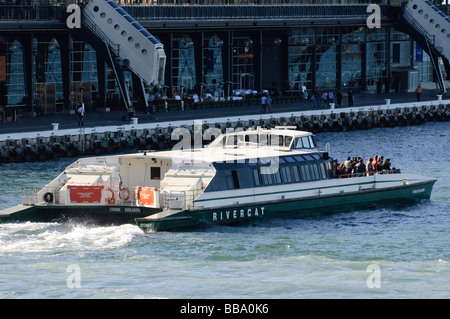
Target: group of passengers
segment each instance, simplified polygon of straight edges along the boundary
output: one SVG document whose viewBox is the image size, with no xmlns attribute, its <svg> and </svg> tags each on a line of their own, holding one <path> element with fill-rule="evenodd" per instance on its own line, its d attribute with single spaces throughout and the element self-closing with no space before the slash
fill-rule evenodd
<svg viewBox="0 0 450 319">
<path fill-rule="evenodd" d="M 347 160 L 341 163 L 338 162 L 336 166 L 336 175 L 340 177 L 366 176 L 370 176 L 376 174 L 390 173 L 391 167 L 390 159 L 384 159 L 384 156 L 380 155 L 375 155 L 374 158 L 370 157 L 365 163 L 361 157 L 347 157 Z M 395 172 L 395 167 L 391 171 Z"/>
</svg>

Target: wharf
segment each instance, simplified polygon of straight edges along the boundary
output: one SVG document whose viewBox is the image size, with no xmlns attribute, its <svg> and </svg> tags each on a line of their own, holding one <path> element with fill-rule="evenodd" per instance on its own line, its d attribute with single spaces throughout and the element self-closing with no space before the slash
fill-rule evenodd
<svg viewBox="0 0 450 319">
<path fill-rule="evenodd" d="M 378 126 L 384 119 L 378 116 L 401 115 L 405 116 L 413 111 L 415 116 L 420 112 L 439 112 L 439 117 L 434 120 L 445 121 L 450 120 L 450 93 L 443 93 L 439 99 L 435 89 L 424 89 L 421 102 L 417 102 L 414 93 L 369 94 L 365 93 L 355 94 L 355 106 L 348 108 L 347 97 L 344 93 L 343 106 L 338 108 L 313 108 L 311 102 L 305 107 L 302 101 L 272 104 L 270 113 L 261 114 L 261 108 L 259 103 L 247 105 L 198 109 L 174 110 L 158 112 L 153 116 L 137 112 L 134 124 L 123 120 L 126 111 L 98 112 L 87 112 L 84 120 L 85 126 L 78 126 L 78 117 L 74 114 L 51 114 L 35 118 L 26 118 L 20 117 L 17 121 L 0 123 L 0 162 L 40 160 L 47 159 L 49 154 L 44 156 L 43 153 L 55 153 L 55 144 L 59 144 L 57 148 L 62 157 L 116 152 L 120 148 L 156 149 L 170 146 L 167 136 L 175 127 L 190 127 L 194 124 L 219 128 L 282 125 L 297 125 L 297 129 L 320 131 L 333 121 L 342 120 L 344 126 L 353 120 L 355 122 L 370 116 L 371 125 L 359 129 L 365 129 Z M 39 147 L 42 154 L 36 158 L 31 153 L 39 153 Z M 162 134 L 166 134 L 164 143 L 160 144 Z M 69 147 L 72 151 L 67 154 L 62 154 Z M 432 114 L 427 120 L 433 120 Z M 390 98 L 390 105 L 385 101 Z M 356 126 L 348 129 L 358 129 Z M 154 143 L 148 142 L 153 138 Z M 52 144 L 50 149 L 48 144 Z M 29 156 L 25 156 L 28 151 Z"/>
</svg>

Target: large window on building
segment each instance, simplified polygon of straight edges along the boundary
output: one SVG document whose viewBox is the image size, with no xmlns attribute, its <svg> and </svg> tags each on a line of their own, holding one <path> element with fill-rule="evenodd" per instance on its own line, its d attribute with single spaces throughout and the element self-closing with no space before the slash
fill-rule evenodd
<svg viewBox="0 0 450 319">
<path fill-rule="evenodd" d="M 86 43 L 81 41 L 71 41 L 71 55 L 70 59 L 71 63 L 71 91 L 75 97 L 75 106 L 84 103 L 87 110 L 92 110 L 95 106 L 95 102 L 98 95 L 98 85 L 97 64 L 96 53 L 92 47 Z M 111 93 L 117 91 L 117 86 L 114 81 L 109 89 Z"/>
<path fill-rule="evenodd" d="M 173 74 L 173 83 L 176 91 L 179 91 L 182 87 L 187 90 L 193 90 L 196 83 L 196 70 L 195 66 L 194 43 L 191 37 L 187 35 L 175 35 L 172 41 L 172 52 Z"/>
<path fill-rule="evenodd" d="M 347 32 L 342 35 L 341 53 L 341 57 L 342 78 L 341 76 L 342 87 L 350 87 L 348 88 L 362 87 L 362 47 L 364 44 L 364 29 L 362 28 L 351 32 Z"/>
<path fill-rule="evenodd" d="M 304 86 L 308 90 L 312 90 L 312 74 L 313 70 L 312 63 L 312 58 L 314 47 L 314 36 L 313 29 L 309 28 L 297 28 L 289 30 L 288 41 L 288 73 L 289 81 L 294 92 L 300 91 Z"/>
<path fill-rule="evenodd" d="M 2 78 L 0 79 L 5 86 L 2 89 L 4 97 L 0 103 L 6 106 L 15 106 L 24 104 L 26 98 L 25 95 L 25 86 L 23 58 L 23 51 L 21 43 L 16 40 L 11 42 L 6 42 L 5 48 L 9 51 L 4 53 L 0 61 L 2 70 Z"/>
<path fill-rule="evenodd" d="M 224 41 L 218 35 L 214 34 L 205 34 L 203 48 L 203 83 L 204 83 L 206 92 L 210 92 L 214 96 L 217 98 L 224 96 L 223 70 L 222 49 Z"/>
<path fill-rule="evenodd" d="M 376 28 L 372 29 L 366 29 L 366 37 L 367 41 L 366 46 L 366 76 L 368 90 L 369 89 L 375 90 L 377 83 L 383 84 L 388 76 L 387 63 L 388 59 L 387 54 L 387 28 Z"/>
<path fill-rule="evenodd" d="M 254 52 L 254 41 L 250 33 L 242 32 L 233 32 L 232 37 L 232 75 L 233 89 L 243 91 L 255 89 L 254 66 L 255 55 Z"/>
</svg>

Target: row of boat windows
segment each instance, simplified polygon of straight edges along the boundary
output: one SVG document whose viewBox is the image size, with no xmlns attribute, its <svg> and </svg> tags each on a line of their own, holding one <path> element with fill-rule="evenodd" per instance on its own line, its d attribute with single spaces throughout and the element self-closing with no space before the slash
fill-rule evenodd
<svg viewBox="0 0 450 319">
<path fill-rule="evenodd" d="M 255 186 L 259 186 L 283 184 L 303 182 L 314 181 L 325 179 L 328 179 L 331 171 L 331 162 L 323 162 L 321 163 L 317 163 L 305 165 L 285 166 L 281 166 L 272 173 L 264 168 L 253 169 L 252 172 L 254 184 Z M 239 181 L 237 170 L 231 170 L 231 175 L 227 175 L 227 183 L 228 189 L 241 189 Z"/>
<path fill-rule="evenodd" d="M 281 146 L 290 147 L 293 140 L 292 136 L 275 135 L 263 134 L 252 134 L 248 135 L 231 135 L 227 136 L 225 144 L 227 146 L 239 145 L 245 143 L 251 143 L 264 146 L 275 145 Z M 302 149 L 304 148 L 309 149 L 317 147 L 316 143 L 313 136 L 305 136 L 303 137 L 296 137 L 293 143 L 292 148 L 298 149 Z"/>
</svg>

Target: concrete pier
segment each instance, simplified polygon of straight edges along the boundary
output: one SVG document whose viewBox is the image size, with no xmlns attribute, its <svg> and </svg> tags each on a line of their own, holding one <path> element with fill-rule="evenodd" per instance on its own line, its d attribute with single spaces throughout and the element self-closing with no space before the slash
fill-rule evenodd
<svg viewBox="0 0 450 319">
<path fill-rule="evenodd" d="M 6 133 L 0 134 L 0 163 L 13 162 L 41 161 L 61 157 L 73 157 L 87 155 L 112 154 L 120 151 L 168 149 L 178 142 L 178 136 L 172 141 L 171 132 L 178 127 L 183 127 L 193 133 L 194 125 L 201 125 L 203 131 L 208 128 L 217 128 L 224 132 L 228 129 L 241 128 L 245 130 L 249 128 L 283 126 L 294 126 L 298 129 L 316 133 L 328 131 L 343 131 L 367 129 L 378 127 L 389 127 L 421 124 L 428 121 L 450 121 L 450 99 L 445 100 L 440 97 L 432 101 L 417 102 L 385 103 L 355 107 L 311 109 L 297 110 L 299 106 L 283 111 L 281 105 L 274 104 L 271 109 L 277 113 L 259 114 L 259 104 L 249 106 L 251 114 L 240 114 L 232 108 L 228 108 L 226 116 L 212 117 L 206 117 L 199 119 L 189 118 L 188 111 L 172 112 L 174 119 L 182 113 L 182 118 L 178 120 L 169 120 L 171 112 L 163 112 L 165 120 L 145 120 L 141 121 L 138 115 L 124 125 L 108 125 L 89 127 L 74 127 L 63 130 L 61 123 L 52 122 L 53 129 L 35 131 Z M 192 115 L 207 115 L 220 114 L 220 111 L 200 110 L 193 110 Z M 238 115 L 228 116 L 233 113 Z M 30 119 L 36 121 L 41 119 Z"/>
</svg>

